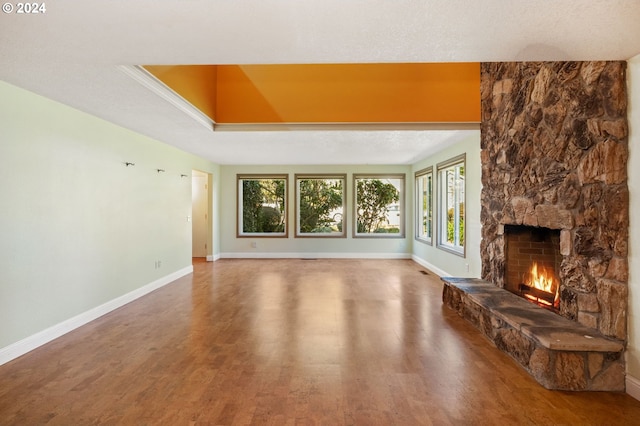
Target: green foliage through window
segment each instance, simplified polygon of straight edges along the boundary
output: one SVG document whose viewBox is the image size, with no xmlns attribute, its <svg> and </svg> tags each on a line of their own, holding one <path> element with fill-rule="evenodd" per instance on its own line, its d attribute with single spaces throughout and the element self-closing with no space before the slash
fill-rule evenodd
<svg viewBox="0 0 640 426">
<path fill-rule="evenodd" d="M 439 246 L 448 250 L 464 255 L 465 235 L 465 156 L 460 156 L 442 165 L 438 165 L 438 174 L 440 195 L 439 198 L 441 203 L 439 209 L 440 214 L 439 225 Z"/>
<path fill-rule="evenodd" d="M 416 237 L 421 240 L 430 244 L 432 242 L 433 230 L 433 177 L 432 166 L 416 173 L 415 177 L 416 199 Z"/>
<path fill-rule="evenodd" d="M 245 177 L 239 178 L 240 186 L 240 195 L 242 209 L 241 216 L 241 234 L 283 234 L 286 230 L 286 178 L 270 178 L 266 177 L 262 178 Z"/>
<path fill-rule="evenodd" d="M 355 177 L 356 195 L 356 220 L 357 234 L 400 234 L 402 231 L 401 227 L 402 223 L 402 213 L 400 207 L 401 190 L 403 183 L 403 178 L 392 176 L 387 177 Z"/>
<path fill-rule="evenodd" d="M 333 235 L 343 233 L 344 201 L 344 177 L 308 177 L 296 176 L 298 203 L 298 234 Z"/>
</svg>

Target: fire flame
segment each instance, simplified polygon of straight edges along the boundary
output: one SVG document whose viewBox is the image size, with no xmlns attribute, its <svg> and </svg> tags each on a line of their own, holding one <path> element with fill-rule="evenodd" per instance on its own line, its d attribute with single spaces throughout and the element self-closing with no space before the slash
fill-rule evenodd
<svg viewBox="0 0 640 426">
<path fill-rule="evenodd" d="M 527 285 L 549 293 L 553 293 L 555 289 L 554 288 L 554 280 L 552 275 L 548 272 L 547 268 L 543 267 L 540 268 L 540 272 L 538 272 L 538 265 L 535 261 L 531 267 L 530 274 L 530 279 Z"/>
<path fill-rule="evenodd" d="M 549 303 L 548 301 L 532 295 L 528 294 L 525 296 L 539 303 L 551 306 L 551 305 L 556 306 L 559 300 L 559 295 L 557 281 L 554 277 L 554 272 L 543 266 L 539 267 L 538 266 L 537 262 L 533 262 L 532 266 L 529 272 L 529 279 L 525 280 L 525 284 L 530 287 L 537 289 L 555 296 L 554 298 L 553 304 Z"/>
</svg>

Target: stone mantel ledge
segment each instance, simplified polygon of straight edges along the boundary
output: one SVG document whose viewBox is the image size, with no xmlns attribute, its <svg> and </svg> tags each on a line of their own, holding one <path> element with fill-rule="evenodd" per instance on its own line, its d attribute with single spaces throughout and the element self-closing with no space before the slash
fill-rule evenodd
<svg viewBox="0 0 640 426">
<path fill-rule="evenodd" d="M 441 277 L 442 281 L 455 286 L 467 293 L 468 297 L 491 312 L 494 316 L 502 320 L 518 331 L 549 349 L 563 351 L 621 352 L 624 348 L 623 342 L 605 337 L 595 330 L 572 321 L 527 301 L 522 298 L 481 279 L 467 278 Z"/>
</svg>

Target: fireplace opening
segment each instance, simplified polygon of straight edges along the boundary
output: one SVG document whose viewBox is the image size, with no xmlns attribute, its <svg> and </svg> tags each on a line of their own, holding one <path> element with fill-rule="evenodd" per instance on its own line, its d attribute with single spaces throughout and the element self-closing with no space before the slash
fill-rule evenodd
<svg viewBox="0 0 640 426">
<path fill-rule="evenodd" d="M 560 251 L 560 231 L 554 229 L 516 225 L 505 225 L 505 252 L 506 256 L 505 271 L 505 289 L 538 305 L 557 312 L 559 305 L 560 281 L 558 273 L 562 259 Z"/>
</svg>

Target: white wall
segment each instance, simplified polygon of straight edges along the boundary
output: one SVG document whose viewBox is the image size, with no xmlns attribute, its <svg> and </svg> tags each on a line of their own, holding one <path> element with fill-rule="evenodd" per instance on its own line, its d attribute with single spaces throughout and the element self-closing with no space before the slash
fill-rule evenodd
<svg viewBox="0 0 640 426">
<path fill-rule="evenodd" d="M 361 257 L 406 258 L 410 257 L 412 240 L 410 228 L 407 228 L 404 238 L 353 238 L 353 173 L 406 173 L 406 183 L 411 183 L 411 166 L 306 166 L 222 166 L 220 171 L 222 208 L 220 212 L 221 236 L 221 257 L 230 257 Z M 347 238 L 295 238 L 295 202 L 295 180 L 293 176 L 297 173 L 334 173 L 347 174 Z M 289 174 L 288 204 L 289 224 L 289 238 L 237 238 L 236 221 L 236 174 L 255 174 L 256 173 Z M 412 205 L 413 199 L 410 187 L 405 190 L 405 224 L 410 224 L 412 209 L 406 207 Z M 256 244 L 256 248 L 251 247 L 252 242 Z"/>
<path fill-rule="evenodd" d="M 628 165 L 630 201 L 629 264 L 630 271 L 629 276 L 628 328 L 628 342 L 626 354 L 627 368 L 627 392 L 636 398 L 640 400 L 640 215 L 636 212 L 640 212 L 640 54 L 628 61 L 627 75 L 629 104 L 628 108 L 629 128 L 629 150 L 630 156 Z"/>
<path fill-rule="evenodd" d="M 470 136 L 442 151 L 413 165 L 411 177 L 413 191 L 413 177 L 416 172 L 433 165 L 434 175 L 434 196 L 437 192 L 435 184 L 437 183 L 436 168 L 437 164 L 462 154 L 466 154 L 466 186 L 465 190 L 466 198 L 465 225 L 466 237 L 465 258 L 438 248 L 436 244 L 435 231 L 432 246 L 416 239 L 413 244 L 413 259 L 439 274 L 462 277 L 480 277 L 481 271 L 480 246 L 481 234 L 480 211 L 481 173 L 480 146 L 480 132 L 474 135 Z M 438 205 L 434 202 L 434 230 L 436 227 Z M 411 238 L 415 235 L 414 224 L 412 224 Z"/>
<path fill-rule="evenodd" d="M 191 170 L 196 169 L 212 173 L 215 181 L 219 172 L 218 166 L 143 136 L 10 85 L 0 82 L 0 225 L 0 364 L 7 348 L 73 318 L 177 273 L 184 273 L 191 267 L 191 223 L 186 219 L 191 213 Z M 133 162 L 135 166 L 126 167 L 124 162 Z M 214 239 L 214 248 L 220 244 Z"/>
</svg>

